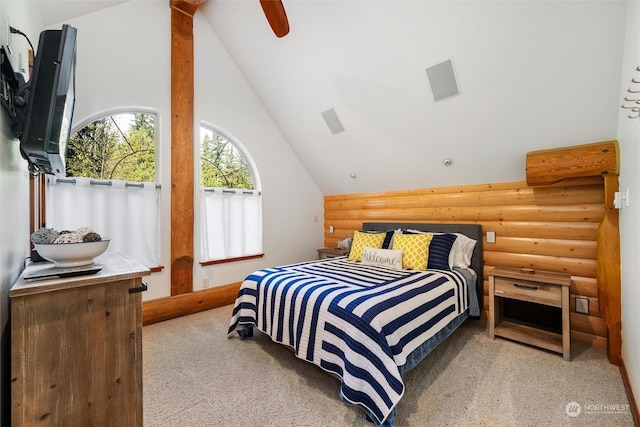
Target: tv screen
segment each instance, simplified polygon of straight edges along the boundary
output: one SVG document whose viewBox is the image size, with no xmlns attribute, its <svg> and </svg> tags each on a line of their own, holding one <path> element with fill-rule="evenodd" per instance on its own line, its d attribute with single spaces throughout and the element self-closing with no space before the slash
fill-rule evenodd
<svg viewBox="0 0 640 427">
<path fill-rule="evenodd" d="M 20 146 L 23 157 L 28 160 L 32 169 L 49 174 L 64 176 L 68 142 L 75 103 L 76 41 L 77 29 L 64 24 L 61 30 L 48 30 L 41 32 L 31 78 L 28 83 L 26 99 L 27 105 Z"/>
</svg>

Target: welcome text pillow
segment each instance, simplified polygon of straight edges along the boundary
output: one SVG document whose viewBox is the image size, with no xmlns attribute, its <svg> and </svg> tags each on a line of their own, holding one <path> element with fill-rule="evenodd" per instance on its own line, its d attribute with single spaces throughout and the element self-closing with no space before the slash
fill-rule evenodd
<svg viewBox="0 0 640 427">
<path fill-rule="evenodd" d="M 362 264 L 372 265 L 394 269 L 401 270 L 403 266 L 402 257 L 403 254 L 401 250 L 382 249 L 378 249 L 367 247 L 363 248 Z"/>
</svg>

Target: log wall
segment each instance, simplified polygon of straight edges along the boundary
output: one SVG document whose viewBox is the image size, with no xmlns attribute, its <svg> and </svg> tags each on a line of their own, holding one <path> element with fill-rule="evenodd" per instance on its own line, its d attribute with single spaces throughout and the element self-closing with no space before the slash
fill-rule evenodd
<svg viewBox="0 0 640 427">
<path fill-rule="evenodd" d="M 488 272 L 496 266 L 521 267 L 568 273 L 572 275 L 571 294 L 571 338 L 575 340 L 606 348 L 607 340 L 607 329 L 599 309 L 598 293 L 596 276 L 597 230 L 604 216 L 604 196 L 603 177 L 570 179 L 554 185 L 530 187 L 526 182 L 516 182 L 408 190 L 388 192 L 330 195 L 324 197 L 324 243 L 326 247 L 336 247 L 338 241 L 353 235 L 354 230 L 360 230 L 364 221 L 386 222 L 478 223 L 485 231 L 496 231 L 496 243 L 484 243 L 484 310 L 488 312 Z M 575 295 L 589 298 L 589 315 L 575 313 Z M 335 228 L 333 233 L 328 232 L 331 225 Z"/>
</svg>

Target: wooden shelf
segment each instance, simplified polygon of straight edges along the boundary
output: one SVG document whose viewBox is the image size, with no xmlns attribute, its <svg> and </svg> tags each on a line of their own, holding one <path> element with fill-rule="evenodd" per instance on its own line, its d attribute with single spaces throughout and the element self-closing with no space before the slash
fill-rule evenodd
<svg viewBox="0 0 640 427">
<path fill-rule="evenodd" d="M 502 321 L 499 325 L 495 327 L 495 335 L 548 350 L 559 353 L 563 353 L 563 343 L 562 334 L 556 333 L 538 328 L 509 321 Z"/>
</svg>

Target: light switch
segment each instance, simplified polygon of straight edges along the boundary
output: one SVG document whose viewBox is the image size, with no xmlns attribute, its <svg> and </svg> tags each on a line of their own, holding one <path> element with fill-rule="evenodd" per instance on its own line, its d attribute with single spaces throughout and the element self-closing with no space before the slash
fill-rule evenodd
<svg viewBox="0 0 640 427">
<path fill-rule="evenodd" d="M 493 231 L 487 231 L 486 234 L 486 242 L 489 243 L 495 243 L 495 232 Z"/>
</svg>

